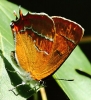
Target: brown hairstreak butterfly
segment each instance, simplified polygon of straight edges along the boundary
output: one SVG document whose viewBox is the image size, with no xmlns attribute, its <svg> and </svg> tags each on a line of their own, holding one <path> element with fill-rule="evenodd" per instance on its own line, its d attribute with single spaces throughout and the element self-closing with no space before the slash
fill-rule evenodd
<svg viewBox="0 0 91 100">
<path fill-rule="evenodd" d="M 20 18 L 16 17 L 16 21 L 12 21 L 11 24 L 11 29 L 13 34 L 15 45 L 15 52 L 13 56 L 15 57 L 17 65 L 23 69 L 28 76 L 28 78 L 25 83 L 30 83 L 30 85 L 33 83 L 37 91 L 36 85 L 37 87 L 39 83 L 40 85 L 40 80 L 41 80 L 47 77 L 55 72 L 63 63 L 71 53 L 77 45 L 81 39 L 83 35 L 84 31 L 84 29 L 78 24 L 77 23 L 59 16 L 53 16 L 51 17 L 44 13 L 30 13 L 30 12 L 25 15 L 22 14 L 21 10 L 19 10 L 19 12 Z"/>
</svg>

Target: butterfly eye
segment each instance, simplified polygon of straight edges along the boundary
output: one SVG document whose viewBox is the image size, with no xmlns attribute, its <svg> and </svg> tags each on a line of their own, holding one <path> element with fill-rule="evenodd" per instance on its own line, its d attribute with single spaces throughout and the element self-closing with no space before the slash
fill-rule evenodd
<svg viewBox="0 0 91 100">
<path fill-rule="evenodd" d="M 11 29 L 15 28 L 14 27 L 14 23 L 12 21 L 10 24 Z"/>
</svg>

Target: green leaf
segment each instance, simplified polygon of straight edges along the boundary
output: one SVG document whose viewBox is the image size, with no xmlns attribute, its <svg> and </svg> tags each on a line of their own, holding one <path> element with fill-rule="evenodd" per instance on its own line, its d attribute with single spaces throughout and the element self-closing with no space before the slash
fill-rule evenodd
<svg viewBox="0 0 91 100">
<path fill-rule="evenodd" d="M 1 1 L 0 2 L 0 51 L 1 49 L 0 54 L 0 100 L 27 100 L 24 98 L 27 98 L 33 94 L 34 94 L 34 91 L 27 92 L 25 92 L 29 90 L 29 86 L 25 85 L 25 86 L 18 87 L 20 88 L 16 90 L 15 93 L 18 94 L 16 93 L 22 94 L 17 96 L 12 92 L 8 90 L 10 90 L 11 89 L 15 87 L 13 86 L 15 86 L 22 83 L 22 81 L 18 74 L 16 73 L 14 73 L 15 68 L 11 60 L 10 55 L 11 51 L 15 50 L 14 49 L 14 46 L 12 34 L 10 26 L 10 22 L 14 19 L 15 19 L 15 17 L 13 13 L 13 12 L 15 9 L 18 14 L 19 10 L 19 7 L 14 4 L 11 3 L 5 0 Z M 23 12 L 27 12 L 26 13 L 28 12 L 22 8 L 21 8 Z M 13 72 L 10 72 L 11 71 Z"/>
<path fill-rule="evenodd" d="M 91 100 L 91 98 L 89 98 L 91 93 L 91 65 L 88 61 L 84 54 L 82 52 L 79 47 L 76 47 L 75 49 L 65 62 L 55 74 L 53 75 L 56 80 L 59 85 L 67 95 L 68 96 L 70 100 Z M 66 79 L 71 80 L 69 79 L 74 79 L 74 81 L 68 81 L 58 80 L 60 79 Z"/>
</svg>

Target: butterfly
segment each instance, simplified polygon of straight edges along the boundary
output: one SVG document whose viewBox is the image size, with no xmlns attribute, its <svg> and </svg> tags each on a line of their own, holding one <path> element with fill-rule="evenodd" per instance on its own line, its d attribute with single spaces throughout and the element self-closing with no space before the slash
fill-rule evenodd
<svg viewBox="0 0 91 100">
<path fill-rule="evenodd" d="M 31 13 L 29 12 L 25 15 L 23 15 L 21 10 L 19 10 L 19 15 L 20 15 L 19 19 L 16 15 L 16 19 L 15 21 L 13 20 L 10 25 L 13 35 L 15 46 L 15 51 L 13 55 L 14 59 L 15 58 L 17 65 L 27 73 L 28 73 L 29 79 L 26 81 L 33 81 L 39 83 L 39 81 L 53 74 L 65 61 L 66 60 L 77 45 L 81 39 L 84 33 L 84 29 L 78 24 L 77 23 L 62 17 L 58 16 L 54 16 L 50 17 L 50 16 L 44 13 Z"/>
</svg>

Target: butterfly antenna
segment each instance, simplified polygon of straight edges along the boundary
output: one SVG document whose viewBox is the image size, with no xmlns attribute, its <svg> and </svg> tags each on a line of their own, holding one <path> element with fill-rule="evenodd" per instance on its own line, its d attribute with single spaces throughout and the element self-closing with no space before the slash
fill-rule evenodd
<svg viewBox="0 0 91 100">
<path fill-rule="evenodd" d="M 17 21 L 18 17 L 15 10 L 14 9 L 14 14 L 16 18 Z"/>
<path fill-rule="evenodd" d="M 56 77 L 56 80 L 60 80 L 67 81 L 74 81 L 74 79 L 57 79 Z"/>
</svg>

